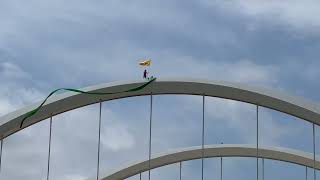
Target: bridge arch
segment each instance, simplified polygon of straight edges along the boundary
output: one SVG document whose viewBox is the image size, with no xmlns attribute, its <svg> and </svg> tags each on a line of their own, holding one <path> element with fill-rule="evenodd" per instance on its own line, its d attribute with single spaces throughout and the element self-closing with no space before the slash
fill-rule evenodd
<svg viewBox="0 0 320 180">
<path fill-rule="evenodd" d="M 272 109 L 294 116 L 315 124 L 320 125 L 320 105 L 315 103 L 310 102 L 302 98 L 291 96 L 286 94 L 265 89 L 257 88 L 252 87 L 235 83 L 212 81 L 203 80 L 181 79 L 162 79 L 154 82 L 140 91 L 114 94 L 110 95 L 98 96 L 74 93 L 70 93 L 70 92 L 57 95 L 49 99 L 38 113 L 26 120 L 23 127 L 20 129 L 20 124 L 26 113 L 36 108 L 40 103 L 34 104 L 6 115 L 0 118 L 0 140 L 24 128 L 58 114 L 88 105 L 104 101 L 135 96 L 170 94 L 205 95 L 203 96 L 217 97 L 245 102 Z M 126 82 L 122 82 L 110 83 L 84 88 L 82 90 L 90 92 L 117 92 L 136 87 L 146 82 L 141 81 L 130 81 Z"/>
<path fill-rule="evenodd" d="M 170 151 L 156 156 L 150 160 L 150 169 L 149 166 L 149 160 L 146 160 L 134 163 L 115 170 L 104 175 L 100 180 L 106 180 L 125 179 L 146 171 L 164 166 L 181 162 L 186 161 L 204 158 L 221 157 L 249 157 L 256 158 L 256 148 L 254 145 L 236 144 L 224 144 L 222 145 L 206 145 L 202 150 L 202 146 L 195 147 L 191 147 L 180 149 Z M 313 154 L 295 150 L 285 148 L 275 147 L 259 147 L 259 158 L 275 160 L 286 162 L 313 168 L 314 164 Z M 319 170 L 320 168 L 320 164 L 319 157 L 316 157 L 315 168 Z M 202 152 L 204 152 L 204 156 L 202 156 Z M 95 180 L 93 178 L 89 180 Z"/>
</svg>

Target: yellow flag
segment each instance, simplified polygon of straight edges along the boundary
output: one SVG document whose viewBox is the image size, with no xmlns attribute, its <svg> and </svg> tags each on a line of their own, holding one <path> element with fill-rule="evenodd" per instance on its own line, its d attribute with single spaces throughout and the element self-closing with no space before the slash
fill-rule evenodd
<svg viewBox="0 0 320 180">
<path fill-rule="evenodd" d="M 149 60 L 145 60 L 140 62 L 139 65 L 146 67 L 151 65 L 152 62 L 150 58 Z"/>
</svg>

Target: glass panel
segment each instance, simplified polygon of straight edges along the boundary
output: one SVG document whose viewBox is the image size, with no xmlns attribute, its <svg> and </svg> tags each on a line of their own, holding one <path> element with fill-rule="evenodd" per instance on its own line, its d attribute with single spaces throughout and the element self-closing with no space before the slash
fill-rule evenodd
<svg viewBox="0 0 320 180">
<path fill-rule="evenodd" d="M 170 149 L 175 149 L 184 147 L 197 146 L 201 146 L 202 128 L 202 96 L 175 95 L 160 95 L 158 96 L 154 96 L 153 114 L 152 139 L 152 155 L 153 155 L 167 151 Z"/>
<path fill-rule="evenodd" d="M 4 139 L 3 147 L 2 160 L 2 164 L 1 168 L 0 179 L 23 179 L 27 180 L 42 179 L 46 179 L 47 175 L 47 164 L 48 150 L 49 128 L 49 121 L 43 121 L 38 123 L 20 131 Z"/>
<path fill-rule="evenodd" d="M 81 180 L 96 176 L 97 158 L 98 129 L 99 106 L 98 104 L 92 105 L 70 111 L 53 117 L 52 130 L 52 141 L 50 175 L 50 180 L 68 180 L 77 179 Z"/>
<path fill-rule="evenodd" d="M 140 97 L 134 97 L 109 101 L 103 103 L 102 120 L 101 136 L 100 177 L 113 170 L 120 169 L 127 165 L 148 159 L 149 139 L 149 120 L 150 100 L 150 96 L 142 96 Z"/>
</svg>

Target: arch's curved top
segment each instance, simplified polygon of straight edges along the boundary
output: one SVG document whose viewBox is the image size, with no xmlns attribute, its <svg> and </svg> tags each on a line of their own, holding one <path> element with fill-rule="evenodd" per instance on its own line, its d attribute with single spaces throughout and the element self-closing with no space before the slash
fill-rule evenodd
<svg viewBox="0 0 320 180">
<path fill-rule="evenodd" d="M 285 148 L 275 147 L 260 147 L 259 150 L 259 157 L 262 158 L 282 161 L 300 165 L 313 168 L 313 154 Z M 217 157 L 256 157 L 256 149 L 255 145 L 240 145 L 224 144 L 222 145 L 209 145 L 204 147 L 204 158 Z M 160 155 L 156 156 L 150 160 L 150 169 L 152 169 L 179 162 L 202 158 L 202 147 L 201 146 L 197 147 L 191 147 L 183 149 L 173 151 Z M 145 160 L 140 162 L 132 164 L 111 172 L 103 176 L 102 180 L 124 179 L 149 170 L 149 160 Z M 319 157 L 316 158 L 315 168 L 318 169 L 320 168 L 320 164 Z"/>
<path fill-rule="evenodd" d="M 301 98 L 290 96 L 285 94 L 263 89 L 255 88 L 244 85 L 234 83 L 199 80 L 182 79 L 160 80 L 159 79 L 140 91 L 101 96 L 97 96 L 73 93 L 63 93 L 50 98 L 39 112 L 25 121 L 24 127 L 31 125 L 45 119 L 63 112 L 101 101 L 106 101 L 114 99 L 152 94 L 156 95 L 163 94 L 179 94 L 202 95 L 218 97 L 246 102 L 269 108 L 295 116 L 316 124 L 320 126 L 320 105 L 309 102 Z M 11 113 L 0 118 L 0 140 L 20 130 L 20 123 L 26 113 L 37 107 L 40 104 L 38 103 L 16 111 Z M 127 82 L 121 82 L 111 83 L 88 87 L 81 90 L 92 92 L 112 92 L 121 91 L 136 87 L 146 82 L 140 81 L 131 81 Z"/>
</svg>

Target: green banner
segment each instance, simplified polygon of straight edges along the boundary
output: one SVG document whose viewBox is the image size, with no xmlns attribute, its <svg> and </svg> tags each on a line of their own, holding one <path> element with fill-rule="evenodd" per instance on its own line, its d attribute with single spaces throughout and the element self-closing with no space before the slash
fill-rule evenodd
<svg viewBox="0 0 320 180">
<path fill-rule="evenodd" d="M 21 128 L 22 128 L 24 121 L 28 118 L 29 118 L 37 113 L 43 106 L 48 99 L 50 97 L 56 93 L 56 92 L 61 91 L 69 91 L 78 93 L 82 94 L 93 95 L 107 95 L 123 93 L 128 92 L 132 92 L 139 91 L 143 89 L 157 79 L 155 78 L 151 78 L 149 81 L 140 86 L 123 91 L 115 92 L 105 92 L 101 93 L 97 92 L 97 93 L 92 92 L 88 92 L 76 89 L 66 88 L 60 88 L 55 90 L 51 92 L 39 106 L 33 110 L 28 112 L 25 116 L 21 122 L 20 127 Z"/>
</svg>

